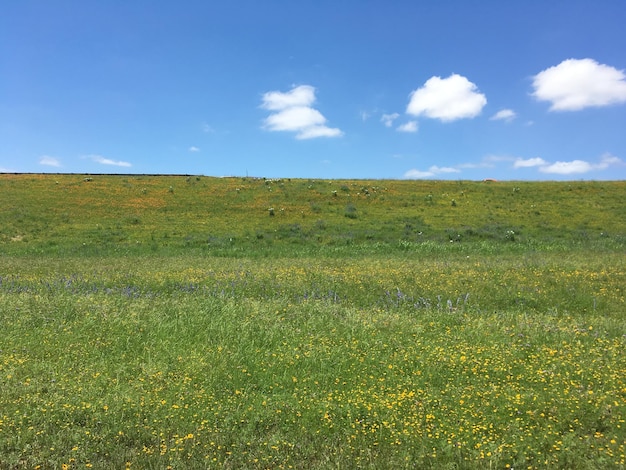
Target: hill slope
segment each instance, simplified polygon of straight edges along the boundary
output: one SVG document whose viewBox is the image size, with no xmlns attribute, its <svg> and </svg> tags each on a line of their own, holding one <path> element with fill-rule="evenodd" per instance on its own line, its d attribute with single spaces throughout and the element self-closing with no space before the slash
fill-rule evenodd
<svg viewBox="0 0 626 470">
<path fill-rule="evenodd" d="M 372 180 L 324 180 L 237 178 L 218 178 L 195 176 L 0 174 L 0 193 L 4 202 L 0 217 L 0 247 L 4 252 L 49 251 L 142 247 L 153 249 L 187 247 L 221 250 L 237 247 L 254 251 L 272 247 L 296 249 L 354 245 L 364 246 L 452 242 L 582 243 L 605 242 L 623 244 L 626 231 L 626 182 L 499 182 Z"/>
</svg>

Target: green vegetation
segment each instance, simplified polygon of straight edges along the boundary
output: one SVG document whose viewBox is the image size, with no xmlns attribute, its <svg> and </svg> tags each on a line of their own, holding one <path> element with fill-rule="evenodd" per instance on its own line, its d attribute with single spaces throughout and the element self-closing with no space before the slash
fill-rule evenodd
<svg viewBox="0 0 626 470">
<path fill-rule="evenodd" d="M 366 250 L 387 252 L 399 248 L 431 250 L 431 241 L 439 250 L 441 241 L 484 244 L 508 250 L 513 247 L 492 242 L 515 242 L 518 250 L 584 246 L 624 247 L 624 233 L 626 182 L 524 182 L 284 180 L 164 176 L 1 175 L 0 180 L 3 208 L 0 214 L 0 246 L 4 253 L 73 254 L 172 252 L 192 248 L 208 254 L 240 256 L 275 255 L 277 251 L 294 254 L 328 253 L 328 247 L 341 248 L 358 245 L 357 255 Z"/>
<path fill-rule="evenodd" d="M 43 175 L 0 175 L 0 265 L 0 468 L 462 468 L 623 468 L 626 463 L 626 223 L 624 182 L 523 183 L 269 180 L 245 178 Z"/>
</svg>

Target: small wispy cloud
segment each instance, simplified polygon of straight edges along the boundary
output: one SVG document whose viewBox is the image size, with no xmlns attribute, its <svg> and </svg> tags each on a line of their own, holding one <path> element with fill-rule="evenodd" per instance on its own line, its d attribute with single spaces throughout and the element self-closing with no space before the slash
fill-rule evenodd
<svg viewBox="0 0 626 470">
<path fill-rule="evenodd" d="M 544 166 L 549 163 L 538 157 L 533 158 L 525 159 L 520 158 L 516 159 L 513 164 L 513 168 L 527 168 L 531 167 Z"/>
<path fill-rule="evenodd" d="M 492 120 L 499 120 L 501 121 L 510 122 L 516 118 L 516 114 L 513 110 L 509 109 L 502 109 L 495 114 L 489 119 Z"/>
<path fill-rule="evenodd" d="M 114 160 L 98 155 L 88 155 L 84 158 L 88 158 L 97 163 L 104 165 L 109 165 L 123 167 L 131 167 L 132 165 L 131 163 L 123 161 L 118 161 Z"/>
<path fill-rule="evenodd" d="M 203 122 L 201 128 L 203 133 L 214 133 L 215 131 L 213 127 L 207 123 L 205 122 Z"/>
<path fill-rule="evenodd" d="M 400 115 L 397 113 L 393 113 L 389 114 L 383 114 L 380 120 L 386 127 L 392 127 L 393 123 Z"/>
<path fill-rule="evenodd" d="M 191 152 L 199 152 L 200 150 L 201 149 L 195 146 L 190 146 L 192 147 L 189 147 L 188 151 Z"/>
<path fill-rule="evenodd" d="M 441 167 L 434 165 L 424 171 L 416 169 L 409 170 L 404 174 L 404 178 L 411 179 L 430 178 L 441 174 L 460 173 L 459 169 L 451 167 Z"/>
<path fill-rule="evenodd" d="M 593 166 L 589 163 L 585 161 L 579 160 L 574 160 L 572 161 L 558 161 L 550 165 L 543 166 L 538 170 L 544 173 L 562 174 L 565 175 L 571 174 L 586 173 L 592 170 Z"/>
<path fill-rule="evenodd" d="M 566 175 L 575 174 L 582 174 L 594 171 L 598 171 L 605 170 L 612 166 L 618 165 L 622 165 L 625 163 L 619 158 L 608 153 L 603 155 L 598 163 L 593 163 L 583 160 L 560 161 L 540 167 L 539 171 L 546 173 Z"/>
<path fill-rule="evenodd" d="M 61 166 L 60 161 L 56 158 L 47 155 L 43 155 L 39 160 L 39 164 L 42 165 L 55 167 L 59 167 Z"/>
<path fill-rule="evenodd" d="M 418 125 L 417 121 L 408 121 L 408 122 L 399 126 L 398 126 L 396 130 L 400 132 L 410 133 L 414 133 L 418 131 Z"/>
<path fill-rule="evenodd" d="M 492 155 L 494 154 L 483 157 L 478 163 L 469 162 L 458 165 L 458 168 L 466 168 L 470 169 L 481 168 L 494 168 L 497 164 L 501 162 L 514 161 L 515 159 L 514 157 L 505 155 Z"/>
</svg>

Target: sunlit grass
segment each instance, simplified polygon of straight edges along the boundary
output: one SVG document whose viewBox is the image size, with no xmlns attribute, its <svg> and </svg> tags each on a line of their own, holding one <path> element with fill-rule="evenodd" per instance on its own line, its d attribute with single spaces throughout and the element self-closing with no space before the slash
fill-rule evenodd
<svg viewBox="0 0 626 470">
<path fill-rule="evenodd" d="M 165 468 L 525 468 L 603 469 L 626 467 L 626 275 L 624 182 L 526 183 L 271 180 L 240 178 L 117 176 L 1 175 L 0 251 L 0 469 Z"/>
<path fill-rule="evenodd" d="M 123 250 L 144 253 L 167 250 L 195 249 L 214 254 L 245 255 L 262 254 L 272 256 L 278 250 L 294 253 L 324 250 L 329 247 L 398 250 L 445 241 L 464 244 L 499 243 L 502 249 L 513 249 L 517 245 L 538 250 L 549 246 L 624 247 L 626 182 L 526 182 L 410 181 L 274 180 L 254 178 L 212 178 L 196 176 L 0 175 L 0 192 L 3 198 L 3 210 L 0 214 L 0 245 L 6 251 L 18 253 L 104 253 Z"/>
<path fill-rule="evenodd" d="M 369 259 L 337 261 L 196 259 L 192 258 L 106 258 L 91 266 L 79 259 L 3 260 L 3 272 L 21 266 L 21 274 L 3 277 L 0 292 L 3 315 L 0 424 L 2 465 L 85 467 L 177 467 L 292 468 L 338 466 L 359 467 L 433 467 L 453 464 L 465 468 L 619 467 L 624 464 L 624 408 L 626 404 L 623 258 L 599 258 L 584 268 L 576 258 L 563 263 L 554 258 L 468 261 L 464 256 L 444 262 Z"/>
</svg>

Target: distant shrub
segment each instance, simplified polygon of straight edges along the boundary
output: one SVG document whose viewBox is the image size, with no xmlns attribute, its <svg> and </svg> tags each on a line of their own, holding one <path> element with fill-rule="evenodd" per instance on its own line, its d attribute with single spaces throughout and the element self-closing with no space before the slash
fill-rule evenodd
<svg viewBox="0 0 626 470">
<path fill-rule="evenodd" d="M 355 206 L 351 203 L 350 203 L 346 206 L 344 215 L 349 218 L 352 219 L 356 219 L 357 217 L 357 210 Z"/>
</svg>

